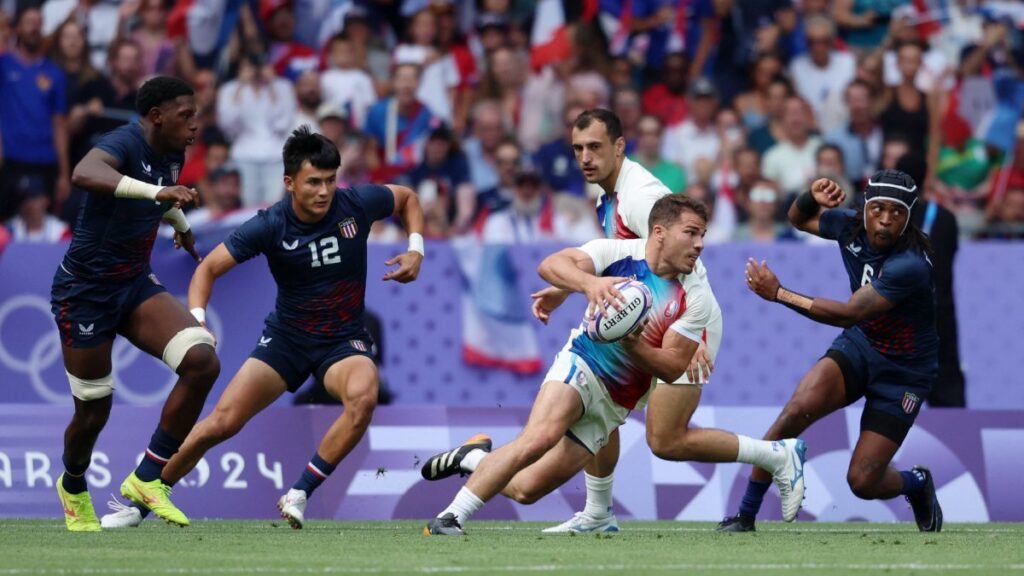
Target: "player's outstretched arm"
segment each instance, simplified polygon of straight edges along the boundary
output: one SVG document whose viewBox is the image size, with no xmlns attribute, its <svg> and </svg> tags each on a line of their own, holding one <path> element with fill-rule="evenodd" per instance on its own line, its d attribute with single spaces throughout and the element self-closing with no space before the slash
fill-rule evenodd
<svg viewBox="0 0 1024 576">
<path fill-rule="evenodd" d="M 391 266 L 397 264 L 399 268 L 387 271 L 382 280 L 392 280 L 402 283 L 407 283 L 413 281 L 417 278 L 424 255 L 424 246 L 422 234 L 424 226 L 424 214 L 416 194 L 408 187 L 391 184 L 385 186 L 390 189 L 394 196 L 394 215 L 398 216 L 409 236 L 409 246 L 407 251 L 386 261 L 386 265 Z"/>
<path fill-rule="evenodd" d="M 588 299 L 587 315 L 589 318 L 599 306 L 606 306 L 608 302 L 618 310 L 625 301 L 625 297 L 615 286 L 628 279 L 623 277 L 599 277 L 595 275 L 596 271 L 592 257 L 582 250 L 575 248 L 566 248 L 547 257 L 538 267 L 538 272 L 541 277 L 555 287 L 560 289 L 583 293 Z"/>
<path fill-rule="evenodd" d="M 769 269 L 764 261 L 759 264 L 751 259 L 747 264 L 746 272 L 748 287 L 757 294 L 766 300 L 780 303 L 818 322 L 845 328 L 873 319 L 892 309 L 896 305 L 880 294 L 872 284 L 866 284 L 856 291 L 847 302 L 843 302 L 822 298 L 814 298 L 800 294 L 782 287 L 774 273 Z"/>
<path fill-rule="evenodd" d="M 671 329 L 666 331 L 660 347 L 654 347 L 642 339 L 643 328 L 634 331 L 620 341 L 627 353 L 647 372 L 665 382 L 676 382 L 688 369 L 690 362 L 698 348 L 698 342 L 688 338 Z"/>
<path fill-rule="evenodd" d="M 205 311 L 212 293 L 215 280 L 237 265 L 237 262 L 222 242 L 200 263 L 194 273 L 189 286 L 188 295 L 188 305 L 190 310 L 199 322 L 205 326 Z"/>
<path fill-rule="evenodd" d="M 839 206 L 845 198 L 845 194 L 839 184 L 827 178 L 822 178 L 813 182 L 810 190 L 800 195 L 791 205 L 788 212 L 788 218 L 791 224 L 799 230 L 820 236 L 819 219 L 822 208 L 830 209 Z"/>
<path fill-rule="evenodd" d="M 177 208 L 198 203 L 198 194 L 195 190 L 182 186 L 159 186 L 134 179 L 119 172 L 119 160 L 112 155 L 98 148 L 92 148 L 76 166 L 72 174 L 72 184 L 91 193 L 110 195 L 126 198 L 138 198 L 166 202 L 173 202 Z"/>
</svg>

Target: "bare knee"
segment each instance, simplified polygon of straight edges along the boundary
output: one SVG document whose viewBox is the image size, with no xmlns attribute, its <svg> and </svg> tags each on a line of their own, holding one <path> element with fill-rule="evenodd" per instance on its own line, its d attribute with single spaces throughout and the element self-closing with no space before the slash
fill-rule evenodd
<svg viewBox="0 0 1024 576">
<path fill-rule="evenodd" d="M 197 424 L 193 433 L 198 436 L 199 442 L 218 444 L 234 436 L 241 430 L 245 423 L 242 419 L 237 417 L 226 411 L 215 410 L 213 414 Z"/>
<path fill-rule="evenodd" d="M 679 461 L 692 460 L 695 454 L 694 449 L 690 440 L 691 436 L 684 431 L 680 432 L 658 431 L 647 430 L 647 442 L 653 454 L 657 457 L 664 460 Z"/>
<path fill-rule="evenodd" d="M 353 424 L 356 428 L 365 428 L 369 426 L 373 414 L 377 405 L 378 395 L 376 389 L 347 398 L 344 410 L 349 414 Z"/>
<path fill-rule="evenodd" d="M 847 482 L 853 494 L 861 499 L 870 500 L 877 498 L 877 492 L 876 487 L 878 482 L 876 478 L 859 470 L 849 469 L 847 476 Z"/>
<path fill-rule="evenodd" d="M 189 349 L 178 368 L 177 372 L 184 379 L 188 379 L 189 382 L 209 390 L 216 381 L 220 373 L 220 362 L 212 346 L 205 345 L 197 345 Z"/>
<path fill-rule="evenodd" d="M 507 485 L 503 493 L 504 495 L 518 503 L 526 505 L 534 504 L 544 496 L 545 492 L 535 483 L 531 482 L 513 481 Z"/>
</svg>

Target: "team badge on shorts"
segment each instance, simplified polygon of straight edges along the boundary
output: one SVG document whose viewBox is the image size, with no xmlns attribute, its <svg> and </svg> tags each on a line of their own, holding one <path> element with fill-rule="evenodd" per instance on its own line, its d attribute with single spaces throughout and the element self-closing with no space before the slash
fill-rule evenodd
<svg viewBox="0 0 1024 576">
<path fill-rule="evenodd" d="M 353 349 L 363 352 L 367 352 L 368 350 L 367 344 L 360 340 L 350 340 L 350 344 Z"/>
<path fill-rule="evenodd" d="M 920 400 L 918 396 L 910 392 L 906 392 L 901 403 L 903 411 L 908 414 L 913 414 L 915 410 L 919 404 Z"/>
<path fill-rule="evenodd" d="M 354 218 L 346 218 L 338 224 L 339 229 L 342 236 L 347 239 L 351 239 L 355 238 L 358 232 L 358 228 Z"/>
<path fill-rule="evenodd" d="M 162 285 L 155 273 L 151 273 L 148 275 L 148 279 L 155 285 L 160 286 Z"/>
</svg>

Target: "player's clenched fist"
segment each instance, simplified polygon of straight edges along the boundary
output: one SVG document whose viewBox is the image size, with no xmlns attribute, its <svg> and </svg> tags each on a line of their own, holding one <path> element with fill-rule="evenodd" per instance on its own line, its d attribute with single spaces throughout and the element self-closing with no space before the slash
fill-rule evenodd
<svg viewBox="0 0 1024 576">
<path fill-rule="evenodd" d="M 181 208 L 189 204 L 200 205 L 198 192 L 194 189 L 183 186 L 168 186 L 160 190 L 156 196 L 156 201 L 175 203 L 176 207 Z"/>
<path fill-rule="evenodd" d="M 816 202 L 821 206 L 827 208 L 834 208 L 840 205 L 845 199 L 845 194 L 839 184 L 827 178 L 821 178 L 814 181 L 811 187 L 811 192 Z"/>
</svg>

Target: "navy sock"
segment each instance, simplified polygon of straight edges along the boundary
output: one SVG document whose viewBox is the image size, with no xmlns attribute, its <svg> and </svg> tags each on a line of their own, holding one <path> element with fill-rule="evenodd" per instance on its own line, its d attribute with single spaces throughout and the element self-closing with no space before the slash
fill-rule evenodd
<svg viewBox="0 0 1024 576">
<path fill-rule="evenodd" d="M 900 493 L 902 495 L 910 495 L 921 491 L 924 487 L 926 483 L 925 474 L 914 471 L 901 471 L 900 474 L 903 479 L 903 487 Z"/>
<path fill-rule="evenodd" d="M 336 466 L 329 463 L 320 457 L 317 452 L 307 465 L 301 477 L 293 486 L 294 489 L 306 491 L 307 497 L 311 495 L 316 488 L 333 472 Z"/>
<path fill-rule="evenodd" d="M 764 496 L 772 484 L 771 481 L 760 482 L 752 480 L 748 480 L 746 491 L 742 499 L 739 510 L 739 514 L 746 517 L 752 518 L 756 517 L 762 504 Z"/>
<path fill-rule="evenodd" d="M 164 467 L 169 460 L 178 450 L 183 442 L 170 436 L 158 426 L 152 437 L 143 459 L 135 470 L 135 474 L 145 483 L 159 478 Z"/>
<path fill-rule="evenodd" d="M 85 476 L 88 465 L 81 466 L 81 465 L 76 466 L 68 462 L 66 456 L 62 456 L 65 472 L 62 478 L 62 486 L 65 491 L 70 494 L 77 494 L 87 491 L 87 486 Z"/>
</svg>

